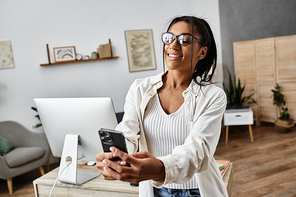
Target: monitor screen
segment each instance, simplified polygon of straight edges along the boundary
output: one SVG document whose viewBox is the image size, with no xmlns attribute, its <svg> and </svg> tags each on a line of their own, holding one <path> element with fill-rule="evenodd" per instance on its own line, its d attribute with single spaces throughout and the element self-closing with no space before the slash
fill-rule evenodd
<svg viewBox="0 0 296 197">
<path fill-rule="evenodd" d="M 80 141 L 78 147 L 78 159 L 89 161 L 95 161 L 96 154 L 103 151 L 98 133 L 99 128 L 104 128 L 115 129 L 118 123 L 116 117 L 112 101 L 110 97 L 94 97 L 92 98 L 36 98 L 34 99 L 40 118 L 44 130 L 52 152 L 55 157 L 61 157 L 66 134 L 78 134 Z"/>
</svg>

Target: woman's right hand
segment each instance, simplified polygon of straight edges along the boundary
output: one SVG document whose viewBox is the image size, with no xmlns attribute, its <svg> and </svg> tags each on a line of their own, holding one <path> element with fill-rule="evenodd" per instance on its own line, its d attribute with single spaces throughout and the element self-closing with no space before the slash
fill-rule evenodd
<svg viewBox="0 0 296 197">
<path fill-rule="evenodd" d="M 106 166 L 106 164 L 102 161 L 106 159 L 109 160 L 111 161 L 109 162 L 114 162 L 110 160 L 116 158 L 114 157 L 112 152 L 101 152 L 96 155 L 96 162 L 97 160 L 96 166 L 99 170 L 100 174 L 104 176 L 102 177 L 106 180 L 117 180 L 112 177 L 107 176 L 106 174 L 108 174 L 104 169 Z M 117 163 L 124 166 L 126 165 L 126 162 L 124 161 L 116 161 L 116 163 Z"/>
<path fill-rule="evenodd" d="M 137 183 L 147 180 L 161 181 L 165 181 L 165 169 L 164 165 L 161 160 L 158 159 L 152 155 L 145 151 L 134 153 L 130 155 L 112 146 L 110 149 L 113 155 L 108 155 L 100 153 L 96 156 L 98 161 L 97 165 L 99 169 L 103 169 L 99 171 L 104 177 L 105 180 L 119 180 L 124 182 Z M 113 156 L 121 158 L 121 160 L 116 162 L 109 159 Z M 125 166 L 128 162 L 129 166 Z"/>
</svg>

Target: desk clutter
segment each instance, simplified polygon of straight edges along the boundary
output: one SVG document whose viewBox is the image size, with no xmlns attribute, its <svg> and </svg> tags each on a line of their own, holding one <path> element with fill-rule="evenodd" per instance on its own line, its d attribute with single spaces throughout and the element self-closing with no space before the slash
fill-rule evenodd
<svg viewBox="0 0 296 197">
<path fill-rule="evenodd" d="M 217 167 L 218 165 L 222 178 L 225 174 L 225 173 L 227 170 L 231 162 L 227 160 L 216 160 L 217 164 Z"/>
</svg>

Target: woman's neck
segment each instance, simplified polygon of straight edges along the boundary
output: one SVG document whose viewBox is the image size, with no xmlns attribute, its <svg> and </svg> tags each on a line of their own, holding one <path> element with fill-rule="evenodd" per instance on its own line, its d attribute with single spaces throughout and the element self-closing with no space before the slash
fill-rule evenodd
<svg viewBox="0 0 296 197">
<path fill-rule="evenodd" d="M 172 89 L 181 89 L 185 90 L 190 84 L 192 80 L 191 76 L 190 75 L 186 75 L 183 73 L 178 72 L 174 71 L 168 71 L 163 77 L 163 82 L 166 87 L 170 87 Z"/>
</svg>

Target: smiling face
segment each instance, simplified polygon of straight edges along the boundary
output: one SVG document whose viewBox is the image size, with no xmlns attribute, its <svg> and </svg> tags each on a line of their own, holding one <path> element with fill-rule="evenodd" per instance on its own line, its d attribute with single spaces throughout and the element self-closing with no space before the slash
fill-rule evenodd
<svg viewBox="0 0 296 197">
<path fill-rule="evenodd" d="M 178 42 L 177 37 L 171 44 L 165 45 L 164 53 L 166 64 L 169 70 L 178 70 L 178 71 L 186 73 L 193 72 L 195 66 L 197 62 L 200 58 L 202 59 L 206 55 L 207 49 L 207 48 L 202 46 L 198 41 L 194 39 L 192 58 L 192 65 L 193 67 L 191 72 L 191 64 L 190 60 L 191 54 L 191 44 L 187 46 L 183 46 L 179 43 Z M 183 33 L 188 33 L 192 34 L 192 29 L 190 24 L 186 22 L 180 21 L 171 26 L 172 27 L 168 30 L 175 35 L 179 35 Z M 200 39 L 199 35 L 195 34 L 194 36 Z"/>
</svg>

